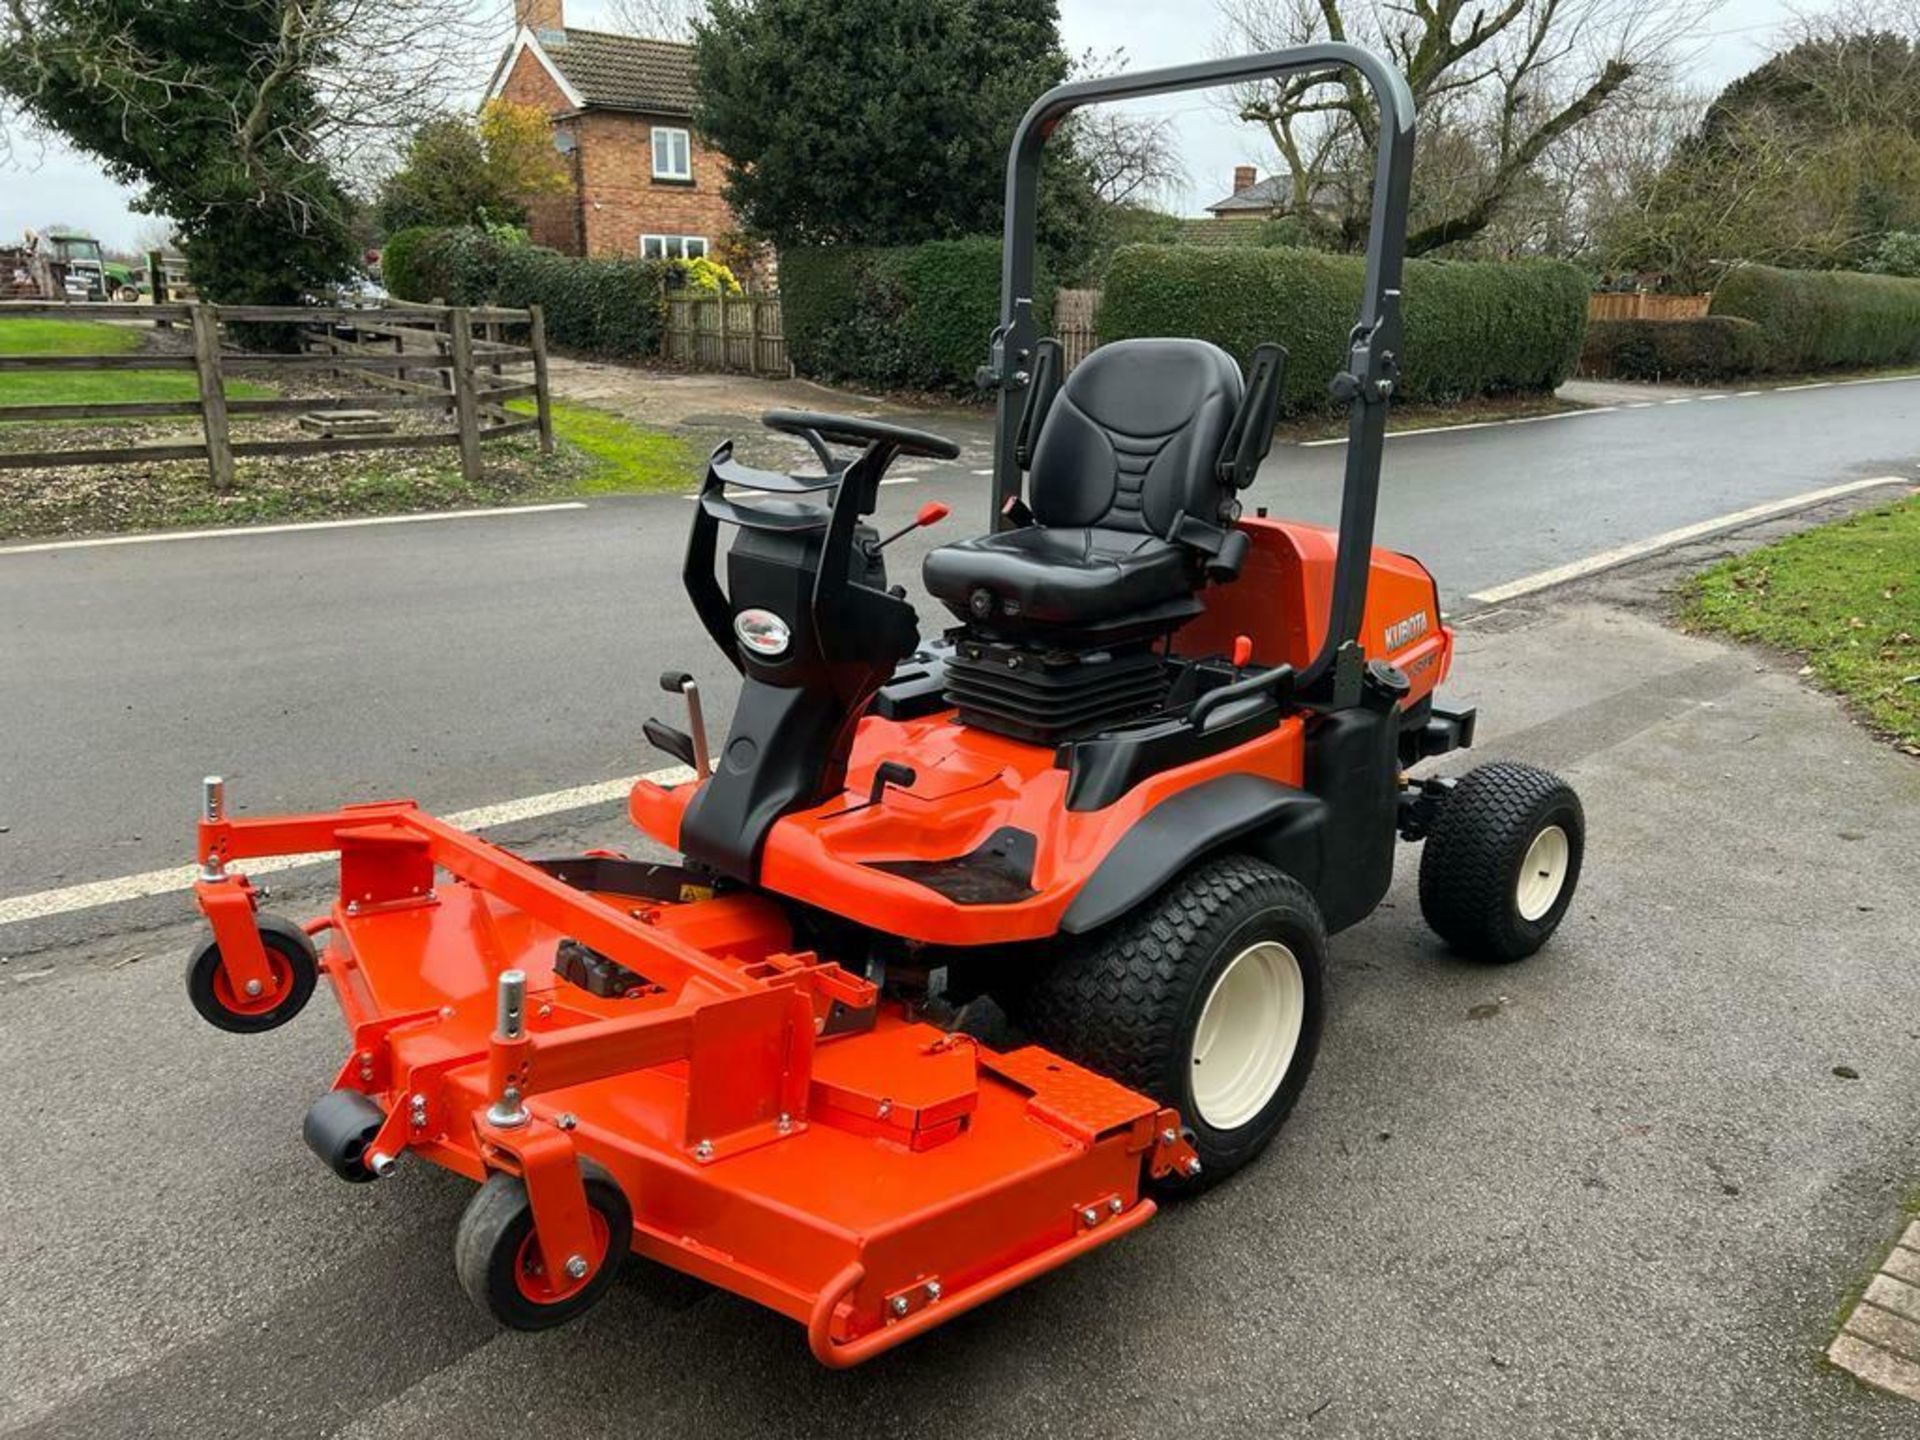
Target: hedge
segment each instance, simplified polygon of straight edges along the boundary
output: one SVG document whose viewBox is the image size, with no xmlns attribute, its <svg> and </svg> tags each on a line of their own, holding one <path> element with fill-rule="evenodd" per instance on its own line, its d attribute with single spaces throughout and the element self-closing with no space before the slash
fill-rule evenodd
<svg viewBox="0 0 1920 1440">
<path fill-rule="evenodd" d="M 1001 245 L 995 237 L 972 237 L 904 247 L 817 247 L 783 251 L 781 258 L 783 321 L 789 352 L 798 373 L 814 378 L 892 389 L 970 390 L 999 317 Z M 1035 306 L 1042 316 L 1050 314 L 1054 287 L 1043 274 L 1036 288 Z"/>
<path fill-rule="evenodd" d="M 1590 322 L 1580 366 L 1584 374 L 1628 380 L 1710 382 L 1750 375 L 1768 368 L 1770 351 L 1765 332 L 1753 321 L 1726 315 L 1677 320 L 1617 319 Z"/>
<path fill-rule="evenodd" d="M 1211 248 L 1192 246 L 1136 246 L 1118 252 L 1107 277 L 1101 312 L 1102 340 L 1144 336 L 1190 336 L 1214 341 L 1247 364 L 1256 345 L 1276 340 L 1290 351 L 1284 407 L 1288 414 L 1326 408 L 1328 382 L 1347 363 L 1349 333 L 1358 314 L 1364 274 L 1362 257 L 1290 248 Z M 1552 392 L 1573 372 L 1586 329 L 1588 279 L 1574 266 L 1545 260 L 1508 263 L 1409 261 L 1404 269 L 1404 345 L 1396 398 L 1440 404 L 1472 396 L 1516 392 Z"/>
<path fill-rule="evenodd" d="M 1745 264 L 1731 270 L 1715 290 L 1710 310 L 1711 315 L 1742 318 L 1755 322 L 1766 335 L 1773 369 L 1789 372 L 1920 362 L 1920 280 L 1844 271 L 1797 271 Z"/>
<path fill-rule="evenodd" d="M 542 306 L 550 342 L 577 352 L 615 358 L 637 358 L 657 354 L 664 325 L 664 295 L 670 262 L 620 258 L 576 258 L 476 228 L 398 232 L 389 242 L 381 266 L 388 289 L 403 300 L 439 300 L 458 305 Z M 401 250 L 399 267 L 393 262 L 396 245 Z"/>
</svg>

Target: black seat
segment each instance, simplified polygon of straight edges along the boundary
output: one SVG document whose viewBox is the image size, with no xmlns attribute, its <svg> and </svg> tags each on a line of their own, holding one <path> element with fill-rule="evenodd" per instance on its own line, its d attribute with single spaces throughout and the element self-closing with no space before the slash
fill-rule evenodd
<svg viewBox="0 0 1920 1440">
<path fill-rule="evenodd" d="M 1177 602 L 1188 601 L 1204 579 L 1204 553 L 1180 532 L 1195 521 L 1202 534 L 1230 524 L 1236 513 L 1233 486 L 1219 474 L 1222 451 L 1243 397 L 1242 371 L 1230 355 L 1210 343 L 1189 339 L 1140 339 L 1114 342 L 1096 350 L 1074 370 L 1044 417 L 1033 453 L 1028 493 L 1033 525 L 936 548 L 926 558 L 923 575 L 928 591 L 961 617 L 1013 635 L 1058 627 L 1088 629 L 1171 610 L 1171 624 L 1182 618 Z"/>
</svg>

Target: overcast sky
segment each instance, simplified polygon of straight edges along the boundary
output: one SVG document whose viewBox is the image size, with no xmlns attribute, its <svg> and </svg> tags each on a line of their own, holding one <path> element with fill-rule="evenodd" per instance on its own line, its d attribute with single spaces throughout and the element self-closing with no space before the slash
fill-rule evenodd
<svg viewBox="0 0 1920 1440">
<path fill-rule="evenodd" d="M 43 145 L 16 136 L 12 164 L 0 160 L 0 238 L 11 240 L 25 228 L 65 222 L 89 229 L 110 246 L 130 245 L 143 218 L 128 209 L 129 192 L 104 177 L 93 163 L 56 142 Z M 1130 69 L 1175 64 L 1212 57 L 1220 49 L 1222 28 L 1210 0 L 1060 0 L 1064 37 L 1071 51 L 1125 49 Z M 1234 165 L 1251 162 L 1266 172 L 1274 159 L 1261 131 L 1226 118 L 1211 100 L 1197 95 L 1139 108 L 1174 117 L 1190 182 L 1174 208 L 1193 214 L 1228 192 Z M 1760 63 L 1789 12 L 1789 0 L 1727 0 L 1713 16 L 1710 33 L 1689 78 L 1702 86 L 1718 86 Z M 589 27 L 605 23 L 601 0 L 568 0 L 568 21 Z M 1675 0 L 1676 9 L 1692 9 L 1687 0 Z M 1796 8 L 1818 11 L 1818 2 Z"/>
</svg>

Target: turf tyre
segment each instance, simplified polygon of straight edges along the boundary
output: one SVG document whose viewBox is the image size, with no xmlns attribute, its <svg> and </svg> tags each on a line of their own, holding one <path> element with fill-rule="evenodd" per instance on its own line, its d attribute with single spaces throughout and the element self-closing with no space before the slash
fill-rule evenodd
<svg viewBox="0 0 1920 1440">
<path fill-rule="evenodd" d="M 1055 951 L 1053 961 L 1007 998 L 1016 1021 L 1041 1044 L 1179 1110 L 1203 1166 L 1198 1175 L 1159 1182 L 1162 1192 L 1192 1191 L 1216 1183 L 1257 1157 L 1285 1122 L 1303 1089 L 1317 1053 L 1324 1011 L 1325 928 L 1318 906 L 1302 884 L 1260 859 L 1234 854 L 1212 857 L 1188 869 L 1137 910 L 1092 935 L 1077 938 Z M 1270 1094 L 1263 1085 L 1230 1124 L 1211 1123 L 1196 1097 L 1195 1063 L 1200 1023 L 1223 975 L 1256 949 L 1281 946 L 1296 969 L 1298 1031 Z"/>
<path fill-rule="evenodd" d="M 1425 921 L 1449 946 L 1466 957 L 1493 963 L 1511 963 L 1536 953 L 1558 928 L 1575 894 L 1584 855 L 1584 812 L 1578 797 L 1567 783 L 1549 771 L 1512 761 L 1482 765 L 1461 777 L 1437 812 L 1425 841 L 1419 868 L 1419 900 Z M 1541 864 L 1527 865 L 1557 829 L 1562 842 L 1547 865 L 1554 873 L 1551 895 L 1544 894 Z"/>
</svg>

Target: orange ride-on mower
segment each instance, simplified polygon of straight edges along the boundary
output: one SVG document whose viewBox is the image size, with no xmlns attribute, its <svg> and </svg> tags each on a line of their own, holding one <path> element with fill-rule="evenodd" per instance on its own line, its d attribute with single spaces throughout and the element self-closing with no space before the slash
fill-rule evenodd
<svg viewBox="0 0 1920 1440">
<path fill-rule="evenodd" d="M 1435 705 L 1453 645 L 1427 571 L 1371 544 L 1386 411 L 1394 383 L 1413 106 L 1402 78 L 1366 51 L 1325 45 L 1060 87 L 1029 111 L 1011 152 L 1002 315 L 984 376 L 999 392 L 991 533 L 931 551 L 923 578 L 957 623 L 925 644 L 868 517 L 896 456 L 956 457 L 948 440 L 862 419 L 775 411 L 766 423 L 813 446 L 821 474 L 762 471 L 716 450 L 696 505 L 684 579 L 702 625 L 743 679 L 730 733 L 710 756 L 692 679 L 664 677 L 689 703 L 689 729 L 648 722 L 648 738 L 689 767 L 684 783 L 634 785 L 631 819 L 683 860 L 648 864 L 609 853 L 526 860 L 395 800 L 286 817 L 233 818 L 212 781 L 198 831 L 199 899 L 213 930 L 189 966 L 192 1003 L 212 1024 L 243 1033 L 286 1023 L 325 974 L 352 1033 L 347 1059 L 304 1123 L 307 1142 L 343 1180 L 377 1181 L 409 1153 L 480 1182 L 453 1244 L 461 1285 L 504 1325 L 545 1328 L 591 1307 L 631 1251 L 704 1278 L 799 1320 L 822 1363 L 855 1364 L 1143 1225 L 1162 1198 L 1221 1178 L 1259 1155 L 1297 1101 L 1321 1039 L 1326 935 L 1365 918 L 1388 889 L 1397 839 L 1422 839 L 1420 902 L 1447 942 L 1491 961 L 1524 957 L 1553 933 L 1577 884 L 1583 841 L 1580 802 L 1552 775 L 1499 763 L 1452 782 L 1407 778 L 1415 762 L 1471 742 L 1474 716 Z M 1256 351 L 1250 375 L 1213 345 L 1177 339 L 1114 342 L 1064 377 L 1059 345 L 1036 336 L 1030 304 L 1037 172 L 1044 138 L 1079 104 L 1344 67 L 1361 73 L 1383 117 L 1363 308 L 1334 391 L 1352 410 L 1339 530 L 1244 516 L 1237 498 L 1268 453 L 1286 357 L 1276 344 Z M 338 851 L 340 892 L 329 916 L 301 926 L 257 912 L 248 858 Z M 974 1000 L 991 996 L 1035 1044 L 992 1047 Z"/>
</svg>

